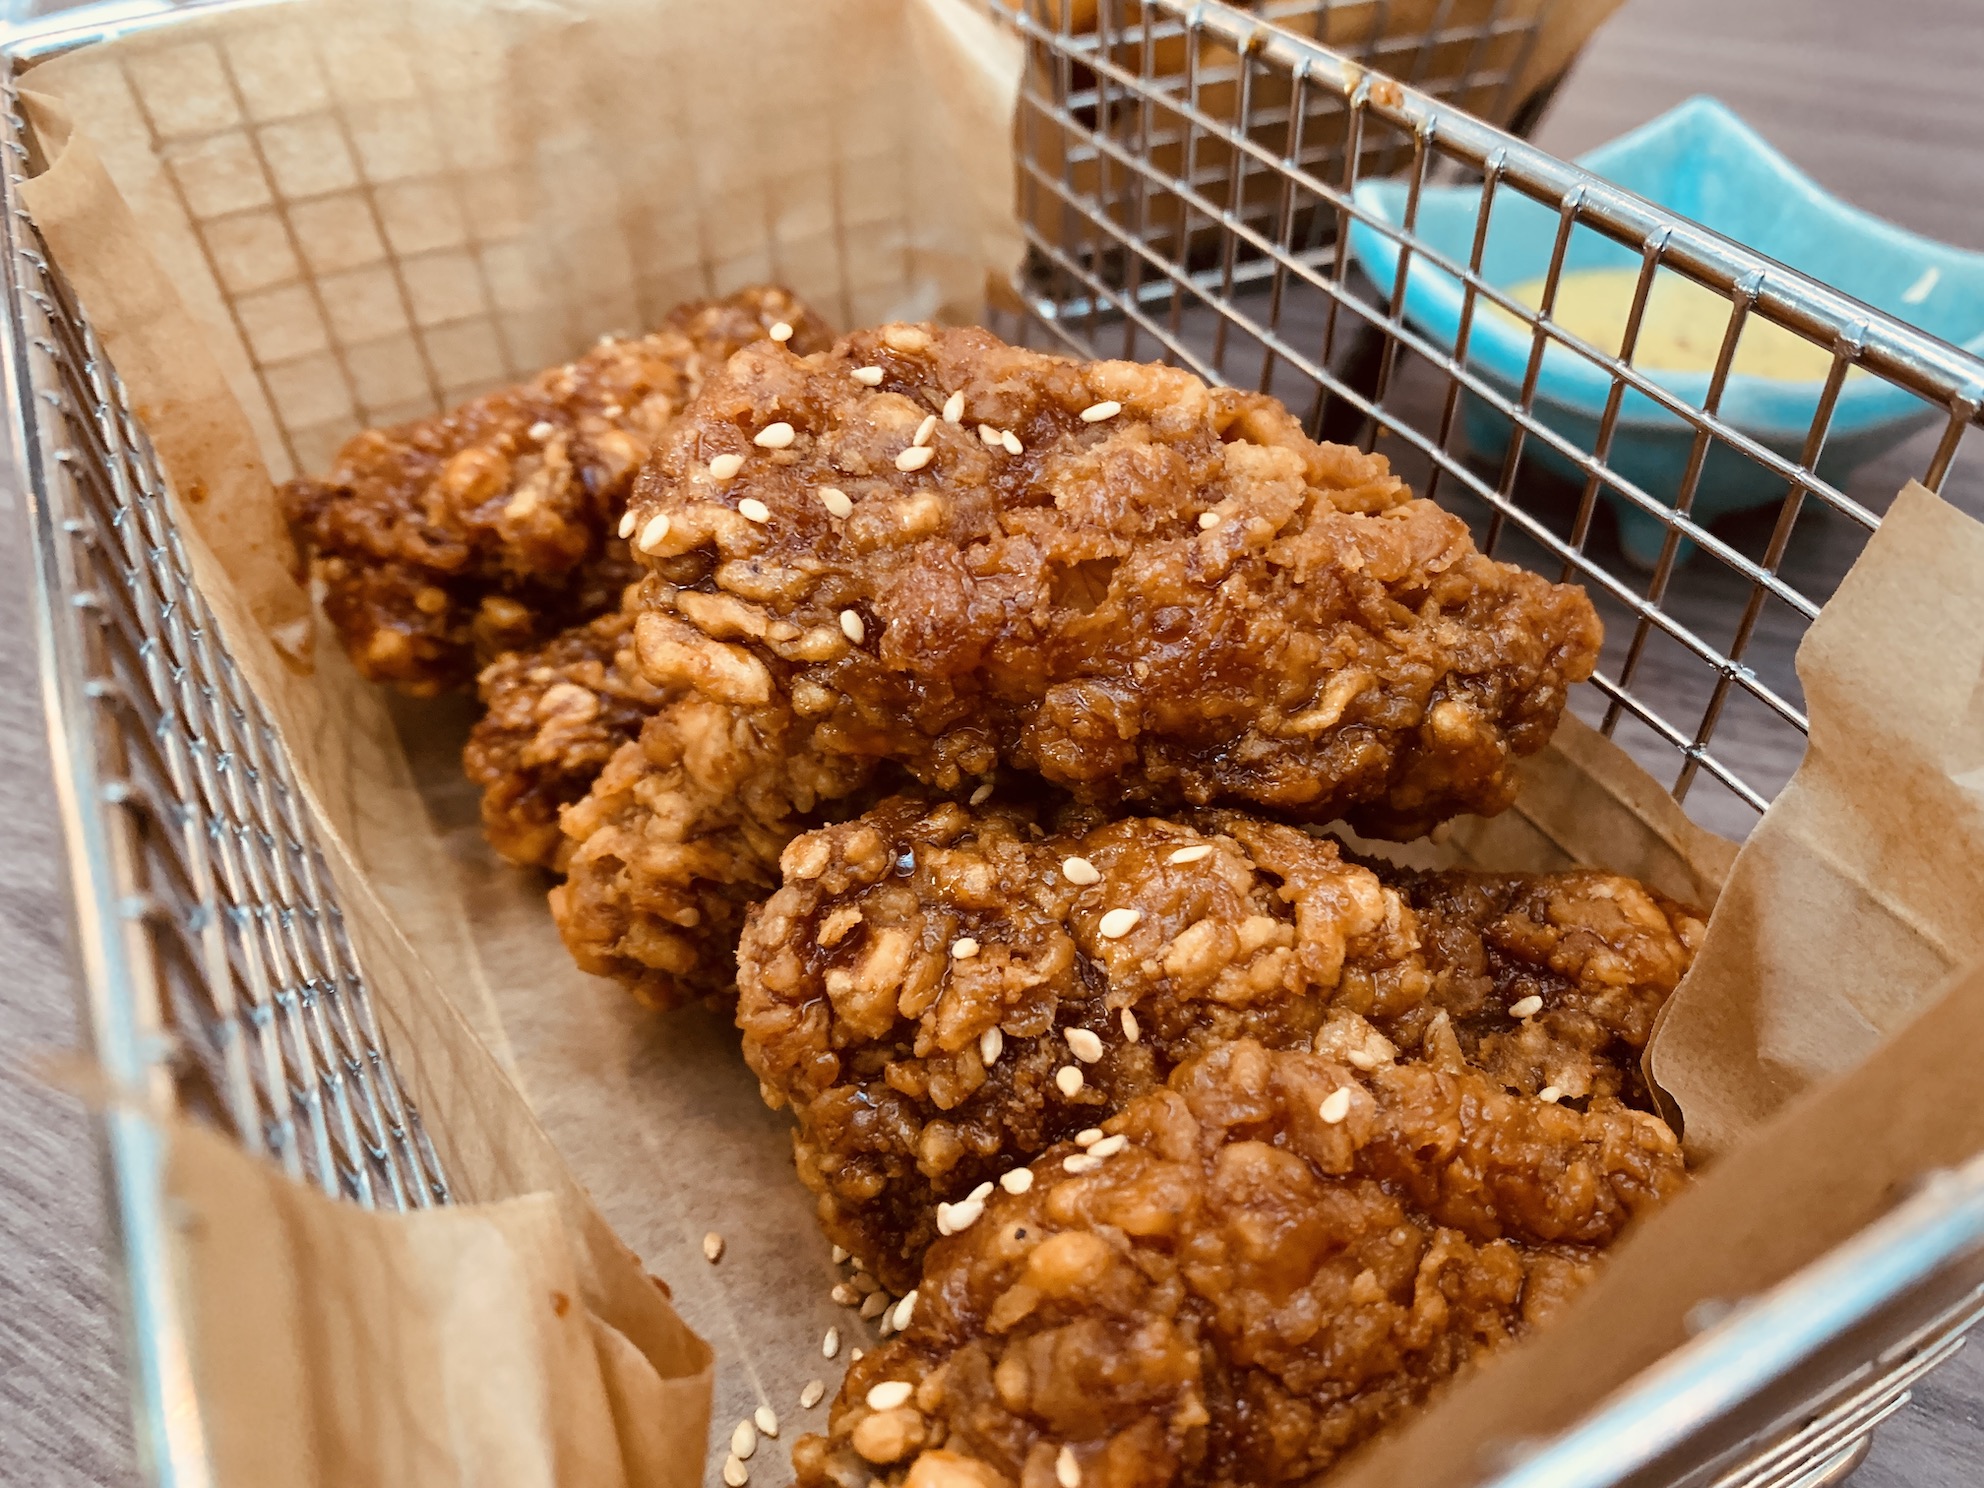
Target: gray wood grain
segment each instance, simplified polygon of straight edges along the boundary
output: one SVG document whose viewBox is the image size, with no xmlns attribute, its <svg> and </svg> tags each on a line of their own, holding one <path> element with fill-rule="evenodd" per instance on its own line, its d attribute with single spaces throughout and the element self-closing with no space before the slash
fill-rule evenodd
<svg viewBox="0 0 1984 1488">
<path fill-rule="evenodd" d="M 101 1179 L 93 1131 L 77 1103 L 48 1089 L 33 1073 L 34 1062 L 79 1040 L 67 940 L 66 867 L 52 801 L 27 599 L 28 575 L 19 502 L 6 496 L 0 507 L 0 759 L 0 812 L 11 838 L 0 858 L 0 950 L 9 974 L 0 989 L 0 1482 L 45 1485 L 122 1484 L 133 1476 L 113 1272 L 106 1258 Z M 1537 139 L 1566 155 L 1592 146 L 1699 91 L 1720 95 L 1830 189 L 1889 218 L 1971 248 L 1984 246 L 1984 5 L 1966 0 L 1629 0 L 1580 61 Z M 1984 1455 L 1984 1355 L 1971 1349 L 1918 1389 L 1915 1401 L 1880 1433 L 1874 1453 L 1855 1481 L 1867 1488 L 1954 1488 L 1976 1482 Z M 1829 593 L 1859 545 L 1849 523 L 1804 520 L 1785 572 L 1810 593 Z M 1708 633 L 1725 633 L 1746 589 L 1701 567 L 1678 583 L 1673 606 Z M 1746 771 L 1782 777 L 1796 761 L 1784 738 L 1738 710 L 1718 737 Z M 1849 493 L 1878 509 L 1927 457 L 1920 441 L 1855 475 Z M 1656 649 L 1648 658 L 1645 688 L 1666 710 L 1698 706 L 1693 670 Z M 1784 615 L 1769 617 L 1753 660 L 1774 683 L 1795 689 L 1788 658 L 1799 628 Z M 1704 818 L 1733 833 L 1747 829 L 1748 810 L 1705 789 L 1695 808 Z M 1948 489 L 1969 511 L 1984 512 L 1975 450 Z M 1672 756 L 1628 733 L 1624 741 L 1670 775 Z"/>
</svg>

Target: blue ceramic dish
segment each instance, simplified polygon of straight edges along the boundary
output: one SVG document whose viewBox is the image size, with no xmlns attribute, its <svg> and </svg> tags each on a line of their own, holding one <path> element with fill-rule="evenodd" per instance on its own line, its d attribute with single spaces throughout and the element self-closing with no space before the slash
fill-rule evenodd
<svg viewBox="0 0 1984 1488">
<path fill-rule="evenodd" d="M 1722 103 L 1700 96 L 1580 158 L 1581 167 L 1624 188 L 1970 352 L 1984 354 L 1984 257 L 1904 231 L 1824 192 Z M 1848 375 L 1837 402 L 1819 471 L 1832 482 L 1937 416 L 1921 399 L 1872 375 Z M 1694 435 L 1691 427 L 1638 391 L 1626 392 L 1607 464 L 1653 499 L 1673 504 L 1682 485 Z M 1796 463 L 1824 384 L 1731 373 L 1719 411 L 1726 421 Z M 1534 408 L 1538 419 L 1581 450 L 1593 450 L 1611 379 L 1600 366 L 1554 342 L 1545 352 Z M 1484 280 L 1505 290 L 1546 272 L 1559 222 L 1557 212 L 1509 190 L 1497 193 L 1481 263 Z M 1698 521 L 1783 499 L 1787 482 L 1717 441 L 1711 449 L 1691 510 Z M 1520 387 L 1531 350 L 1530 329 L 1477 304 L 1469 335 L 1468 367 L 1512 396 Z M 1468 262 L 1481 198 L 1477 188 L 1424 188 L 1418 207 L 1417 236 L 1452 262 Z M 1404 315 L 1420 332 L 1450 350 L 1456 342 L 1463 298 L 1459 279 L 1414 257 L 1404 295 Z M 1566 246 L 1565 271 L 1639 267 L 1639 253 L 1579 226 Z M 1622 545 L 1630 557 L 1651 562 L 1666 532 L 1660 519 L 1607 490 L 1620 515 Z M 1350 246 L 1368 274 L 1388 293 L 1396 278 L 1398 246 L 1372 226 L 1354 223 Z M 1467 398 L 1467 437 L 1474 451 L 1493 460 L 1506 450 L 1512 423 L 1480 398 Z M 1380 179 L 1358 185 L 1355 200 L 1373 215 L 1395 225 L 1403 218 L 1406 183 Z M 1647 377 L 1698 408 L 1708 394 L 1709 372 L 1649 371 Z M 1582 484 L 1584 474 L 1533 437 L 1524 452 Z"/>
</svg>

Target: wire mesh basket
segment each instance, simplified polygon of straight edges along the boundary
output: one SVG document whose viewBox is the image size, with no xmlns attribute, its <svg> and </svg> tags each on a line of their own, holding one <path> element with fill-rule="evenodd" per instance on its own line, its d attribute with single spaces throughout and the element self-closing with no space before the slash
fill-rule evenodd
<svg viewBox="0 0 1984 1488">
<path fill-rule="evenodd" d="M 1355 58 L 1272 24 L 1301 12 L 1310 38 L 1355 12 L 1382 23 L 1384 3 L 1230 6 L 1207 0 L 1104 0 L 1097 6 L 988 0 L 1028 50 L 1016 141 L 1029 257 L 996 317 L 1011 337 L 1089 355 L 1159 358 L 1279 397 L 1318 434 L 1385 450 L 1406 480 L 1470 518 L 1485 549 L 1585 584 L 1605 612 L 1610 640 L 1599 674 L 1574 705 L 1670 781 L 1701 819 L 1740 836 L 1795 765 L 1806 725 L 1791 654 L 1905 473 L 1962 501 L 1955 458 L 1984 401 L 1984 364 L 1554 158 L 1434 94 L 1511 114 L 1548 4 L 1436 0 L 1418 40 Z M 7 397 L 36 550 L 41 648 L 93 1036 L 113 1082 L 166 1095 L 331 1195 L 390 1209 L 448 1202 L 447 1180 L 384 1048 L 280 739 L 226 653 L 176 538 L 162 475 L 139 421 L 20 203 L 19 182 L 38 163 L 15 83 L 36 55 L 105 33 L 103 28 L 10 47 L 4 193 Z M 1481 1473 L 1506 1488 L 1619 1484 L 1813 1485 L 1839 1480 L 1918 1377 L 1955 1350 L 1984 1293 L 1984 1167 L 1943 1175 L 1841 1250 L 1702 1334 L 1571 1433 Z M 140 1449 L 158 1482 L 207 1482 L 152 1128 L 116 1107 L 105 1117 L 127 1290 Z M 1745 325 L 1764 320 L 1823 350 L 1828 366 L 1808 430 L 1789 455 L 1750 436 L 1719 411 Z M 1729 313 L 1706 397 L 1691 405 L 1633 364 L 1634 343 L 1656 271 L 1679 273 L 1724 299 Z M 1621 346 L 1593 347 L 1552 320 L 1554 293 L 1575 233 L 1597 233 L 1637 255 L 1641 269 Z M 1882 379 L 1919 402 L 1922 431 L 1848 481 L 1822 464 L 1830 426 L 1848 375 Z M 1535 310 L 1482 273 L 1482 249 L 1497 199 L 1538 202 L 1559 223 Z M 1690 459 L 1673 489 L 1647 489 L 1607 459 L 1627 399 L 1646 399 L 1690 431 Z M 1582 446 L 1538 413 L 1535 393 L 1547 356 L 1592 365 L 1611 387 L 1595 442 Z M 1749 462 L 1783 485 L 1771 509 L 1713 528 L 1694 511 L 1710 456 Z M 1473 256 L 1447 256 L 1415 230 L 1425 193 L 1452 182 L 1480 188 Z M 1531 342 L 1527 375 L 1511 389 L 1470 361 L 1469 329 L 1486 314 L 1510 318 Z M 1403 302 L 1415 262 L 1462 285 L 1460 331 L 1450 346 L 1415 325 Z M 1610 502 L 1657 518 L 1665 535 L 1650 571 L 1625 562 L 1604 515 Z M 1388 285 L 1359 273 L 1352 232 L 1378 233 L 1398 258 Z M 1397 224 L 1359 203 L 1358 184 L 1388 174 L 1404 185 Z M 1498 453 L 1469 447 L 1466 414 L 1479 405 L 1512 431 Z"/>
</svg>

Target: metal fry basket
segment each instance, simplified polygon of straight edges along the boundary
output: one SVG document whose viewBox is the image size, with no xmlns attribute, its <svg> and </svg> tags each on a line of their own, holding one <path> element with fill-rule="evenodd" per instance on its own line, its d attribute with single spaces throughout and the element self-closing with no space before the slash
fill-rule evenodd
<svg viewBox="0 0 1984 1488">
<path fill-rule="evenodd" d="M 1958 449 L 1984 403 L 1984 363 L 1554 158 L 1455 104 L 1509 120 L 1549 87 L 1526 72 L 1551 0 L 1425 0 L 1423 29 L 1401 37 L 1384 0 L 1264 0 L 1249 10 L 1207 0 L 984 0 L 1027 51 L 1016 146 L 1029 259 L 996 318 L 1008 336 L 1085 355 L 1160 358 L 1279 397 L 1320 435 L 1384 449 L 1407 480 L 1470 519 L 1488 550 L 1586 585 L 1609 622 L 1601 673 L 1573 704 L 1664 778 L 1702 820 L 1740 836 L 1790 773 L 1807 725 L 1790 659 L 1800 636 L 1879 520 L 1879 501 L 1909 475 L 1952 492 Z M 120 7 L 114 24 L 15 39 L 7 48 L 4 198 L 7 392 L 16 466 L 30 512 L 40 605 L 38 631 L 92 1037 L 114 1083 L 166 1096 L 335 1197 L 398 1209 L 448 1202 L 448 1183 L 383 1044 L 283 747 L 225 650 L 178 544 L 161 474 L 140 423 L 20 203 L 19 181 L 37 162 L 15 81 L 36 57 L 135 25 L 170 23 L 170 7 Z M 1889 1215 L 1800 1275 L 1718 1320 L 1572 1431 L 1480 1472 L 1501 1488 L 1671 1484 L 1806 1488 L 1842 1480 L 1917 1378 L 1953 1353 L 1984 1302 L 1984 1163 L 1933 1177 Z M 104 1116 L 143 1468 L 160 1483 L 208 1482 L 154 1132 L 116 1107 Z M 1808 427 L 1788 451 L 1747 434 L 1721 412 L 1741 335 L 1760 320 L 1821 349 L 1828 366 Z M 1705 399 L 1684 401 L 1634 365 L 1632 353 L 1652 283 L 1665 270 L 1721 296 L 1729 312 Z M 1569 245 L 1586 232 L 1623 246 L 1641 267 L 1620 346 L 1581 341 L 1550 315 Z M 1848 481 L 1826 464 L 1827 441 L 1848 375 L 1881 379 L 1919 404 L 1918 431 Z M 1503 199 L 1536 203 L 1557 219 L 1537 310 L 1483 275 L 1491 217 Z M 1687 429 L 1689 458 L 1673 486 L 1653 489 L 1610 459 L 1624 410 L 1644 403 Z M 1598 370 L 1610 386 L 1594 441 L 1569 437 L 1538 410 L 1545 364 L 1567 356 Z M 1705 476 L 1735 459 L 1782 487 L 1769 508 L 1712 528 L 1695 510 Z M 1472 254 L 1446 253 L 1417 230 L 1427 193 L 1456 183 L 1480 190 Z M 1406 313 L 1410 274 L 1443 273 L 1462 294 L 1458 335 L 1444 342 Z M 1514 386 L 1476 365 L 1468 338 L 1489 315 L 1519 326 L 1530 350 Z M 1650 515 L 1664 533 L 1650 570 L 1625 561 L 1607 511 Z M 1358 232 L 1389 242 L 1397 269 L 1381 284 L 1359 271 Z M 1369 210 L 1355 188 L 1380 176 L 1403 182 L 1397 222 Z M 1483 452 L 1467 436 L 1483 410 L 1507 428 L 1502 448 Z M 1351 11 L 1367 40 L 1344 42 Z"/>
</svg>

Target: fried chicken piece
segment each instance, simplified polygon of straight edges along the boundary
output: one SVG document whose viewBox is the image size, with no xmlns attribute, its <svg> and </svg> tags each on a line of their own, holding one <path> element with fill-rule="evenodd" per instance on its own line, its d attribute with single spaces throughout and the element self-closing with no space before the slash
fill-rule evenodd
<svg viewBox="0 0 1984 1488">
<path fill-rule="evenodd" d="M 907 1290 L 942 1222 L 938 1208 L 1113 1113 L 1160 1084 L 1180 1061 L 1236 1037 L 1307 1049 L 1333 1008 L 1390 1020 L 1419 1007 L 1430 985 L 1406 908 L 1367 868 L 1341 860 L 1335 844 L 1288 827 L 1245 821 L 1236 834 L 1211 836 L 1149 817 L 1103 822 L 1093 811 L 1043 837 L 1033 810 L 891 798 L 861 818 L 803 835 L 784 852 L 784 887 L 750 917 L 737 959 L 743 1051 L 770 1104 L 794 1108 L 796 1164 L 829 1235 L 896 1291 Z M 1365 1024 L 1380 1058 L 1392 1048 Z"/>
<path fill-rule="evenodd" d="M 1674 1195 L 1687 1181 L 1677 1140 L 1657 1117 L 1598 1100 L 1588 1112 L 1508 1093 L 1485 1074 L 1410 1064 L 1361 1071 L 1337 1059 L 1239 1041 L 1202 1056 L 1104 1124 L 1108 1136 L 1086 1150 L 1064 1143 L 988 1194 L 964 1230 L 932 1247 L 906 1329 L 851 1366 L 825 1435 L 802 1438 L 793 1451 L 800 1488 L 863 1488 L 873 1480 L 915 1488 L 1049 1488 L 1072 1482 L 1118 1488 L 1306 1484 L 1476 1360 L 1549 1320 L 1587 1279 L 1622 1226 Z"/>
<path fill-rule="evenodd" d="M 1636 1067 L 1652 1018 L 1691 959 L 1701 923 L 1627 878 L 1589 871 L 1552 875 L 1415 874 L 1346 858 L 1333 840 L 1233 811 L 1193 812 L 1174 822 L 1004 804 L 977 808 L 896 797 L 855 820 L 809 832 L 785 850 L 783 887 L 750 916 L 738 954 L 738 1018 L 745 1054 L 770 1105 L 794 1109 L 796 1165 L 830 1237 L 898 1292 L 910 1286 L 950 1204 L 1156 1088 L 1180 1062 L 1235 1038 L 1316 1051 L 1371 1069 L 1403 1055 L 1454 1070 L 1474 1065 L 1527 1095 L 1557 1084 L 1549 1099 L 1646 1095 Z M 1072 1092 L 1055 1083 L 1063 1068 L 1082 1076 Z"/>
<path fill-rule="evenodd" d="M 1571 685 L 1592 671 L 1600 626 L 1584 593 L 1483 557 L 1458 519 L 1409 494 L 1380 457 L 1311 442 L 1280 405 L 1158 366 L 1063 361 L 1005 345 L 986 332 L 897 325 L 855 335 L 811 358 L 760 345 L 737 356 L 656 451 L 632 502 L 644 555 L 657 571 L 636 629 L 640 663 L 655 682 L 767 720 L 791 760 L 831 761 L 850 780 L 884 758 L 938 789 L 962 793 L 1000 767 L 1019 769 L 1113 809 L 1229 802 L 1317 823 L 1346 815 L 1363 830 L 1408 836 L 1455 812 L 1500 810 L 1514 792 L 1513 761 L 1548 740 Z M 651 804 L 675 832 L 707 836 L 692 800 Z M 584 945 L 592 961 L 639 960 L 631 945 Z"/>
<path fill-rule="evenodd" d="M 481 672 L 477 686 L 486 711 L 473 728 L 464 751 L 464 772 L 482 791 L 481 814 L 485 835 L 497 852 L 516 864 L 561 870 L 573 843 L 559 829 L 559 809 L 584 797 L 616 751 L 638 737 L 644 722 L 666 699 L 641 673 L 632 656 L 634 607 L 625 605 L 584 625 L 568 630 L 534 651 L 505 653 Z"/>
<path fill-rule="evenodd" d="M 579 359 L 435 417 L 361 433 L 345 444 L 327 477 L 288 481 L 281 493 L 284 509 L 323 587 L 325 609 L 362 675 L 424 697 L 469 683 L 478 664 L 508 650 L 530 648 L 613 607 L 626 584 L 640 575 L 617 531 L 631 485 L 655 442 L 727 357 L 785 320 L 800 350 L 824 346 L 832 339 L 816 317 L 786 290 L 762 287 L 678 308 L 649 336 L 604 340 Z"/>
<path fill-rule="evenodd" d="M 1643 1109 L 1652 1109 L 1640 1062 L 1659 1011 L 1689 967 L 1706 931 L 1705 913 L 1675 902 L 1631 878 L 1593 869 L 1541 875 L 1466 872 L 1410 873 L 1376 865 L 1380 877 L 1412 906 L 1433 987 L 1424 1005 L 1387 1031 L 1409 1046 L 1449 1036 L 1428 1023 L 1431 1015 L 1443 1017 L 1462 1056 L 1512 1089 L 1534 1094 L 1553 1089 L 1563 1099 L 1613 1095 Z"/>
</svg>

